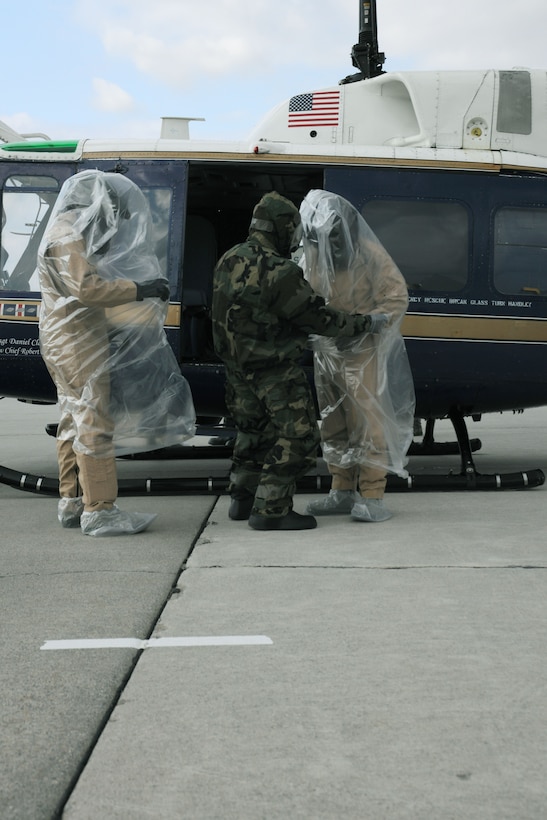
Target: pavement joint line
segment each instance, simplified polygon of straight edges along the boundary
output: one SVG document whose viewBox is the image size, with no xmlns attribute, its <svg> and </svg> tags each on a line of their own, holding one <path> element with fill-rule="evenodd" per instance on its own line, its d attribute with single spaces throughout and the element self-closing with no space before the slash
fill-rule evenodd
<svg viewBox="0 0 547 820">
<path fill-rule="evenodd" d="M 292 570 L 296 569 L 315 570 L 336 570 L 389 571 L 435 569 L 445 570 L 450 569 L 475 570 L 517 570 L 521 569 L 528 570 L 540 570 L 547 569 L 547 564 L 465 564 L 461 563 L 442 565 L 432 564 L 412 565 L 408 564 L 394 565 L 345 565 L 279 564 L 270 565 L 262 564 L 238 564 L 236 568 L 253 569 L 273 569 Z M 206 570 L 210 569 L 233 570 L 236 565 L 207 565 L 203 565 L 188 567 L 186 571 L 193 570 Z"/>
<path fill-rule="evenodd" d="M 93 649 L 116 648 L 129 648 L 141 650 L 157 648 L 180 647 L 229 646 L 256 645 L 272 645 L 273 641 L 268 636 L 258 635 L 239 636 L 209 636 L 187 637 L 169 637 L 144 639 L 128 638 L 46 640 L 40 648 L 42 650 Z"/>
</svg>

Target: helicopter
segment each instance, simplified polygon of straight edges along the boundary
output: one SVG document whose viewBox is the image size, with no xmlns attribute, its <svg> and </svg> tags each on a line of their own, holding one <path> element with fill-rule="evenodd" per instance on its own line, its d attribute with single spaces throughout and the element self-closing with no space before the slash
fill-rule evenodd
<svg viewBox="0 0 547 820">
<path fill-rule="evenodd" d="M 139 185 L 148 200 L 154 225 L 155 250 L 172 292 L 164 330 L 190 385 L 201 429 L 215 431 L 228 440 L 231 431 L 218 426 L 226 416 L 223 367 L 213 348 L 210 315 L 214 266 L 223 252 L 247 236 L 251 210 L 264 193 L 275 190 L 298 205 L 310 189 L 326 189 L 347 198 L 362 214 L 403 273 L 409 290 L 409 308 L 402 327 L 415 385 L 417 419 L 427 422 L 422 444 L 414 443 L 410 452 L 426 454 L 440 451 L 433 435 L 435 420 L 449 418 L 454 426 L 461 463 L 461 474 L 423 484 L 424 488 L 469 489 L 538 486 L 545 480 L 541 470 L 487 477 L 477 471 L 473 456 L 481 441 L 469 439 L 466 418 L 478 420 L 486 413 L 522 410 L 547 404 L 546 352 L 547 348 L 547 109 L 547 72 L 529 69 L 385 72 L 385 55 L 378 50 L 376 2 L 359 2 L 359 37 L 350 54 L 355 72 L 329 87 L 295 94 L 268 113 L 245 141 L 221 142 L 189 139 L 189 117 L 163 118 L 159 139 L 51 141 L 46 135 L 22 135 L 0 122 L 0 191 L 2 211 L 0 246 L 0 395 L 31 402 L 56 403 L 55 389 L 40 355 L 38 325 L 41 298 L 35 257 L 60 187 L 72 174 L 91 168 L 124 174 Z M 387 489 L 419 489 L 416 483 L 390 476 Z M 310 353 L 309 378 L 314 380 Z"/>
</svg>

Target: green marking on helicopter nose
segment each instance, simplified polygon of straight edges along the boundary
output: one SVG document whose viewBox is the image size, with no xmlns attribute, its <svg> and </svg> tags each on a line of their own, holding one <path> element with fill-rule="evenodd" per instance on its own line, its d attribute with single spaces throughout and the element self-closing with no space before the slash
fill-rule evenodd
<svg viewBox="0 0 547 820">
<path fill-rule="evenodd" d="M 24 142 L 4 144 L 0 146 L 2 150 L 11 151 L 41 152 L 64 153 L 75 152 L 79 141 L 24 141 Z"/>
</svg>

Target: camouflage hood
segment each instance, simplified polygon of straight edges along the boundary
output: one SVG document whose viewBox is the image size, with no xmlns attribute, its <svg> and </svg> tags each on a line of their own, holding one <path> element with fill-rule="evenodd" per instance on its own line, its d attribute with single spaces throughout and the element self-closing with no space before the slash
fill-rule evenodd
<svg viewBox="0 0 547 820">
<path fill-rule="evenodd" d="M 263 242 L 269 245 L 282 256 L 289 258 L 291 253 L 299 244 L 301 233 L 301 219 L 299 211 L 291 201 L 275 192 L 270 192 L 262 197 L 254 209 L 252 219 L 250 224 L 249 239 L 257 236 Z"/>
</svg>

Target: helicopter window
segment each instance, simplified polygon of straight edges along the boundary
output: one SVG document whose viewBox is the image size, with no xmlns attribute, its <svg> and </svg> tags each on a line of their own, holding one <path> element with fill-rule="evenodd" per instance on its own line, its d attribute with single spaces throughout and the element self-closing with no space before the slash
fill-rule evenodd
<svg viewBox="0 0 547 820">
<path fill-rule="evenodd" d="M 5 181 L 2 202 L 2 213 L 0 289 L 28 292 L 40 290 L 36 260 L 38 248 L 60 187 L 58 180 L 49 177 L 27 176 L 12 176 Z M 168 264 L 169 224 L 171 210 L 172 192 L 170 188 L 151 188 L 142 190 L 147 198 L 152 215 L 154 243 L 162 274 L 167 278 Z"/>
<path fill-rule="evenodd" d="M 57 179 L 40 176 L 17 176 L 10 177 L 5 181 L 2 199 L 2 225 L 0 255 L 0 288 L 18 291 L 39 291 L 39 282 L 36 261 L 38 247 L 57 196 L 60 185 Z"/>
<path fill-rule="evenodd" d="M 527 135 L 531 134 L 532 126 L 532 102 L 530 73 L 526 71 L 500 71 L 500 82 L 497 124 L 498 132 L 510 133 Z"/>
<path fill-rule="evenodd" d="M 4 184 L 4 188 L 13 188 L 24 189 L 33 188 L 44 189 L 42 188 L 59 190 L 60 184 L 58 180 L 52 177 L 38 176 L 22 176 L 18 175 L 16 176 L 8 177 Z"/>
<path fill-rule="evenodd" d="M 469 242 L 469 222 L 466 209 L 458 203 L 438 201 L 378 200 L 367 201 L 363 208 L 363 215 L 402 272 L 409 288 L 414 290 L 459 291 L 466 285 L 468 276 Z"/>
<path fill-rule="evenodd" d="M 162 275 L 168 279 L 168 262 L 169 230 L 172 199 L 172 189 L 168 188 L 141 188 L 147 199 L 150 208 L 153 226 L 153 237 L 156 255 L 160 264 Z M 176 282 L 171 282 L 172 290 L 176 287 Z"/>
<path fill-rule="evenodd" d="M 494 286 L 503 294 L 518 294 L 539 295 L 547 293 L 547 209 L 506 207 L 499 210 L 495 215 Z"/>
</svg>

